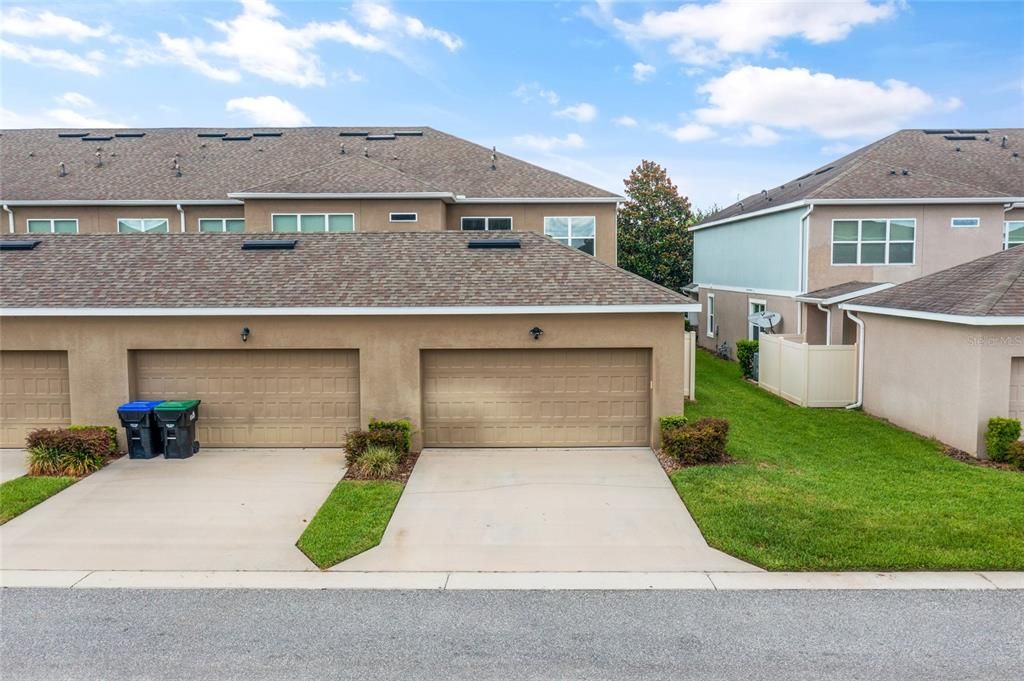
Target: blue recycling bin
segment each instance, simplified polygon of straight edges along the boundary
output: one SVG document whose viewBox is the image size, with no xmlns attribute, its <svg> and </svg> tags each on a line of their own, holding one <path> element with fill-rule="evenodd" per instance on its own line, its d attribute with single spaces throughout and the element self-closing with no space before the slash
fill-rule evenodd
<svg viewBox="0 0 1024 681">
<path fill-rule="evenodd" d="M 163 444 L 159 425 L 156 420 L 154 409 L 157 405 L 162 404 L 163 400 L 153 401 L 134 401 L 123 404 L 117 410 L 120 421 L 126 432 L 129 458 L 136 459 L 150 459 L 163 454 Z"/>
</svg>

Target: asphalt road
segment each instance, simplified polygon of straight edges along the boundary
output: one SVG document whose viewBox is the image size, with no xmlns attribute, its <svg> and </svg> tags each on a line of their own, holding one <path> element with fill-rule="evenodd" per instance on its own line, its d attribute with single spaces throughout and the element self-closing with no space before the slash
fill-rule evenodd
<svg viewBox="0 0 1024 681">
<path fill-rule="evenodd" d="M 0 677 L 6 680 L 181 679 L 192 681 L 239 679 L 402 679 L 532 680 L 537 679 L 687 679 L 923 680 L 1021 680 L 1024 667 L 1024 592 L 879 591 L 815 592 L 555 592 L 32 590 L 9 589 L 0 594 Z"/>
</svg>

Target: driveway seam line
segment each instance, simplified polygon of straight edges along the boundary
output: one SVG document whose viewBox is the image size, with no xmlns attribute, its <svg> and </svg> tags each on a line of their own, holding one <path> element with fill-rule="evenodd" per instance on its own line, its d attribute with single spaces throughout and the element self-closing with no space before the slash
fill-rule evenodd
<svg viewBox="0 0 1024 681">
<path fill-rule="evenodd" d="M 984 580 L 990 584 L 997 590 L 1002 590 L 1000 586 L 988 578 L 985 574 L 980 572 L 975 573 Z"/>
<path fill-rule="evenodd" d="M 68 587 L 69 589 L 73 589 L 77 588 L 78 584 L 79 584 L 93 574 L 96 571 L 87 571 L 81 578 L 77 580 Z"/>
</svg>

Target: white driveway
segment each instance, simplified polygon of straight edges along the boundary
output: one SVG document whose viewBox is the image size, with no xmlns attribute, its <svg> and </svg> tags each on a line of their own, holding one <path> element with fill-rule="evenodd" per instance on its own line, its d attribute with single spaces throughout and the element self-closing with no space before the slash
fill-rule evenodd
<svg viewBox="0 0 1024 681">
<path fill-rule="evenodd" d="M 578 448 L 572 449 L 428 449 L 422 453 L 380 545 L 336 566 L 333 570 L 556 572 L 591 571 L 751 571 L 757 568 L 709 547 L 649 448 Z"/>
<path fill-rule="evenodd" d="M 295 546 L 298 537 L 343 474 L 341 450 L 207 449 L 186 460 L 131 460 L 122 458 L 0 527 L 0 569 L 37 570 L 313 570 L 317 569 Z"/>
</svg>

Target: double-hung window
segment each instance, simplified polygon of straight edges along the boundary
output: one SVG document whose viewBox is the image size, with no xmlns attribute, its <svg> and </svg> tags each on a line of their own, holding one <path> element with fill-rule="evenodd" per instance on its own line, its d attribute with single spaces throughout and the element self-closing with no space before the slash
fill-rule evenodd
<svg viewBox="0 0 1024 681">
<path fill-rule="evenodd" d="M 328 232 L 332 233 L 351 232 L 355 231 L 354 213 L 340 213 L 338 214 L 272 214 L 272 231 L 280 233 L 321 233 Z"/>
<path fill-rule="evenodd" d="M 460 228 L 465 231 L 508 231 L 512 230 L 512 217 L 462 217 L 460 223 Z"/>
<path fill-rule="evenodd" d="M 762 313 L 766 312 L 766 301 L 762 300 L 756 300 L 750 299 L 748 302 L 748 311 L 750 315 Z M 756 324 L 752 322 L 749 322 L 748 335 L 749 339 L 757 341 L 760 335 L 760 327 Z"/>
<path fill-rule="evenodd" d="M 29 219 L 27 222 L 27 232 L 35 234 L 45 233 L 66 234 L 74 234 L 78 233 L 78 219 Z"/>
<path fill-rule="evenodd" d="M 199 231 L 203 233 L 245 233 L 245 220 L 240 218 L 200 218 L 198 222 L 199 226 Z"/>
<path fill-rule="evenodd" d="M 832 265 L 870 265 L 913 264 L 914 260 L 916 223 L 916 219 L 837 219 L 832 222 Z"/>
<path fill-rule="evenodd" d="M 586 217 L 544 217 L 544 233 L 558 241 L 594 256 L 595 250 L 596 226 L 596 218 L 592 216 Z"/>
<path fill-rule="evenodd" d="M 1020 221 L 1006 221 L 1004 227 L 1004 250 L 1016 246 L 1024 244 L 1024 220 Z"/>
<path fill-rule="evenodd" d="M 123 233 L 168 233 L 169 229 L 169 220 L 161 218 L 133 218 L 129 219 L 117 219 L 118 232 Z"/>
<path fill-rule="evenodd" d="M 707 324 L 706 335 L 709 337 L 715 337 L 715 295 L 709 293 L 707 296 Z"/>
</svg>

